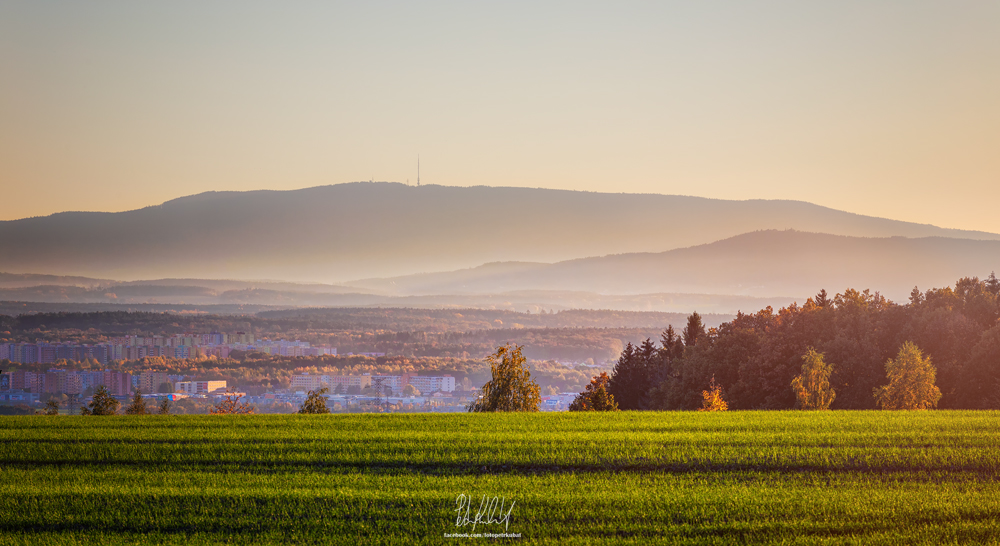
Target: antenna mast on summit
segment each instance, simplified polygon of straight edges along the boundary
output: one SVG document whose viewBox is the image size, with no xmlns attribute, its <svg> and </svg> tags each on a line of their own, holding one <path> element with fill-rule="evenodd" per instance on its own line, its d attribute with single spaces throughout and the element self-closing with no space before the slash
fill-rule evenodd
<svg viewBox="0 0 1000 546">
<path fill-rule="evenodd" d="M 419 188 L 420 184 L 420 168 L 419 153 L 418 155 L 417 174 L 417 185 Z"/>
</svg>

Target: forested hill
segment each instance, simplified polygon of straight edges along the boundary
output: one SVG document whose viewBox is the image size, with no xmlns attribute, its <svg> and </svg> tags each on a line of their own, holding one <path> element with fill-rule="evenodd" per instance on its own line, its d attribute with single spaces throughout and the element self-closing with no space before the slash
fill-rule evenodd
<svg viewBox="0 0 1000 546">
<path fill-rule="evenodd" d="M 905 301 L 913 287 L 947 286 L 955 279 L 967 276 L 984 278 L 995 270 L 1000 272 L 1000 241 L 991 241 L 935 237 L 919 238 L 865 238 L 801 232 L 770 230 L 744 234 L 714 243 L 660 253 L 633 253 L 566 261 L 554 264 L 527 264 L 514 268 L 495 264 L 447 273 L 417 275 L 352 283 L 360 289 L 393 291 L 397 293 L 432 294 L 448 290 L 452 293 L 487 293 L 527 289 L 562 289 L 624 294 L 660 292 L 734 294 L 753 296 L 785 295 L 803 301 L 820 287 L 835 292 L 850 287 L 867 287 L 897 301 Z"/>
<path fill-rule="evenodd" d="M 255 278 L 331 282 L 462 268 L 497 261 L 550 262 L 616 253 L 656 252 L 708 243 L 755 230 L 788 229 L 856 236 L 952 237 L 999 240 L 1000 235 L 955 230 L 862 216 L 795 201 L 730 201 L 678 196 L 597 193 L 521 188 L 410 186 L 394 183 L 353 183 L 289 191 L 213 192 L 178 199 L 139 210 L 117 213 L 68 212 L 42 217 L 0 222 L 0 251 L 6 272 L 96 276 L 121 280 L 164 277 Z M 803 279 L 812 288 L 816 279 Z"/>
</svg>

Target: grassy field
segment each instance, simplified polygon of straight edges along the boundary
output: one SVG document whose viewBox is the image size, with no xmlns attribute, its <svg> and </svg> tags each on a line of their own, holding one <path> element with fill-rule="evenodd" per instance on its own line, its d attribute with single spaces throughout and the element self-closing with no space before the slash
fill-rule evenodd
<svg viewBox="0 0 1000 546">
<path fill-rule="evenodd" d="M 492 541 L 444 536 L 451 533 L 514 533 L 522 543 L 804 543 L 996 543 L 1000 534 L 1000 412 L 782 412 L 558 414 L 511 415 L 457 414 L 296 416 L 0 417 L 0 544 L 121 543 L 255 543 L 430 544 Z M 483 495 L 502 497 L 509 522 L 457 526 L 456 500 L 461 493 L 474 498 L 468 519 L 473 519 Z"/>
</svg>

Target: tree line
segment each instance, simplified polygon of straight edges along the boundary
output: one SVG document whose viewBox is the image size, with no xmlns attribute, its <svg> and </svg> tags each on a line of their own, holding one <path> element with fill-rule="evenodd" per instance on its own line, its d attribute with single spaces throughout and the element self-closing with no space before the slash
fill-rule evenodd
<svg viewBox="0 0 1000 546">
<path fill-rule="evenodd" d="M 739 313 L 734 320 L 706 330 L 698 313 L 691 314 L 681 333 L 668 326 L 659 339 L 625 346 L 606 385 L 607 392 L 622 410 L 689 410 L 702 408 L 706 402 L 706 386 L 714 385 L 730 409 L 789 409 L 817 403 L 833 409 L 864 409 L 897 407 L 892 403 L 921 389 L 920 400 L 933 400 L 932 408 L 1000 409 L 1000 281 L 992 274 L 985 280 L 962 278 L 952 287 L 922 291 L 915 287 L 907 303 L 898 305 L 875 293 L 850 289 L 831 297 L 823 290 L 800 306 L 794 304 L 776 312 L 769 307 L 752 314 Z M 923 386 L 905 385 L 899 381 L 917 381 Z"/>
</svg>

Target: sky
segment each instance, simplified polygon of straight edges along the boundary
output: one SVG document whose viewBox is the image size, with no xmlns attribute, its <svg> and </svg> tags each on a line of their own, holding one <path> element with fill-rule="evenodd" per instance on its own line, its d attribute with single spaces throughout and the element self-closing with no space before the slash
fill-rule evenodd
<svg viewBox="0 0 1000 546">
<path fill-rule="evenodd" d="M 419 154 L 421 182 L 455 186 L 525 186 L 609 192 L 678 194 L 727 199 L 796 199 L 858 213 L 956 228 L 1000 232 L 1000 2 L 854 1 L 819 2 L 673 1 L 333 2 L 70 2 L 5 0 L 0 11 L 0 221 L 72 210 L 121 211 L 210 190 L 290 189 L 371 179 L 416 183 Z"/>
</svg>

